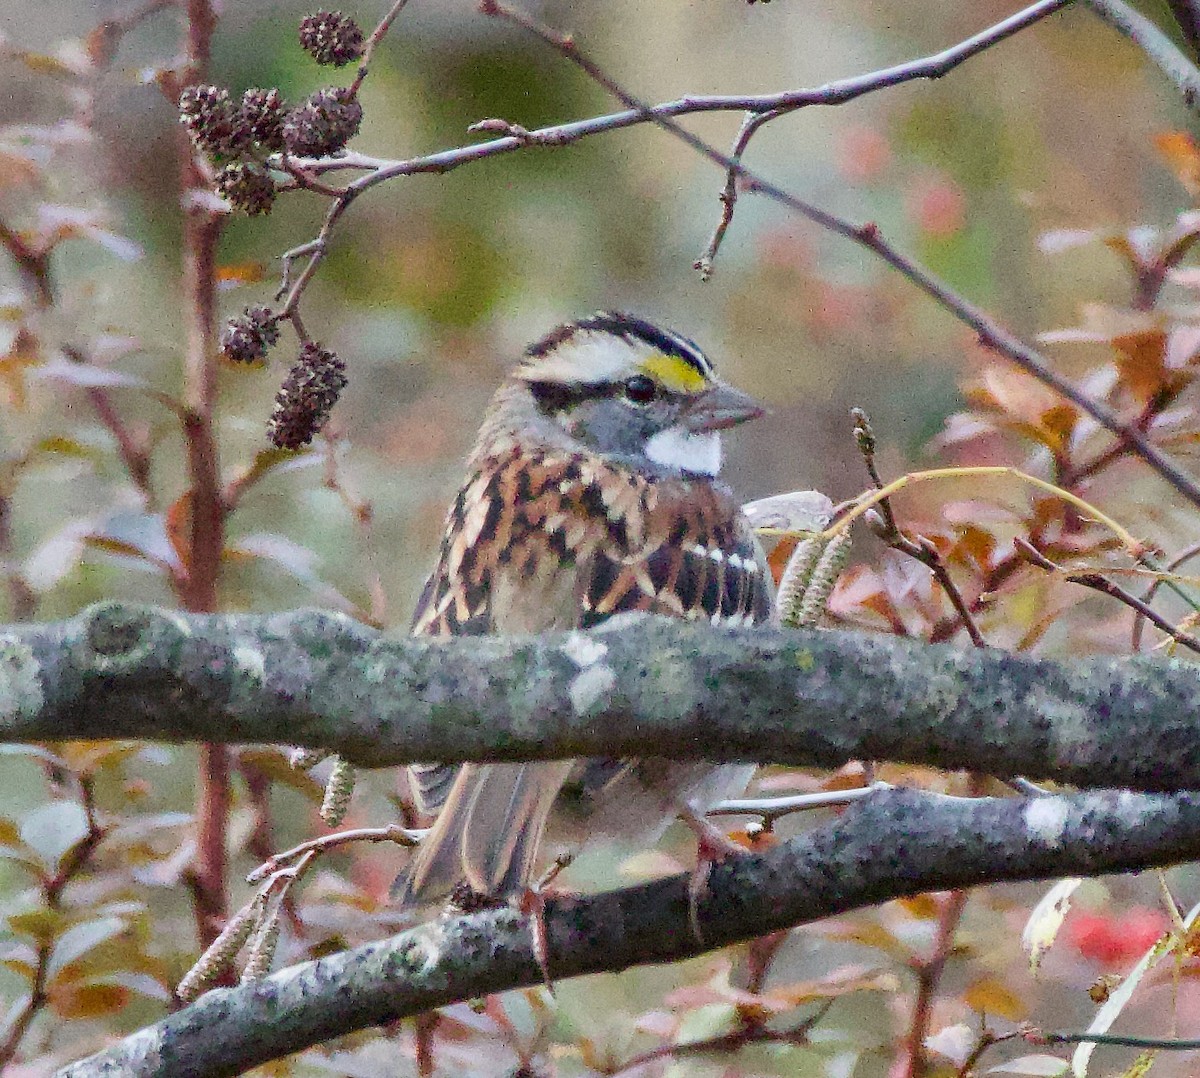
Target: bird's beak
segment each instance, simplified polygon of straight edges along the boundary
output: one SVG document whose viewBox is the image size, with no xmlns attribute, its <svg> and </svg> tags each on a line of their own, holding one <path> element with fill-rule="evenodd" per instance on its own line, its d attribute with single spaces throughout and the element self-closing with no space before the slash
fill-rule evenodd
<svg viewBox="0 0 1200 1078">
<path fill-rule="evenodd" d="M 724 430 L 764 415 L 766 409 L 750 396 L 730 386 L 719 383 L 694 397 L 688 405 L 681 418 L 682 425 L 691 433 L 705 433 Z"/>
</svg>

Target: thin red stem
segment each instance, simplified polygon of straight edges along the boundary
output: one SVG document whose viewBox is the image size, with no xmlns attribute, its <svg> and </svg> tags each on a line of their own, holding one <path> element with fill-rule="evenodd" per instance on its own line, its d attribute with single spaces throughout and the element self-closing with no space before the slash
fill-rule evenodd
<svg viewBox="0 0 1200 1078">
<path fill-rule="evenodd" d="M 189 488 L 186 506 L 186 556 L 180 598 L 186 610 L 209 613 L 217 608 L 217 591 L 224 540 L 225 507 L 221 495 L 218 452 L 213 421 L 217 371 L 215 356 L 216 248 L 222 220 L 197 199 L 186 212 L 183 229 L 183 290 L 187 328 L 184 373 L 184 433 Z M 200 751 L 197 803 L 197 855 L 192 879 L 200 944 L 204 948 L 216 938 L 227 912 L 227 866 L 226 846 L 230 797 L 230 759 L 226 746 L 206 743 Z M 186 86 L 202 80 L 208 71 L 216 15 L 211 0 L 188 0 L 185 15 Z M 186 192 L 208 186 L 195 161 L 191 145 L 181 136 L 181 188 Z"/>
</svg>

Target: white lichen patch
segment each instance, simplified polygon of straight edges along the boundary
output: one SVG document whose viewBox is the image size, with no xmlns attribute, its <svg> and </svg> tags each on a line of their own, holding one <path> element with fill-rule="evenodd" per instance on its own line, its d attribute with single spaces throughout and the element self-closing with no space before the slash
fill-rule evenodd
<svg viewBox="0 0 1200 1078">
<path fill-rule="evenodd" d="M 363 663 L 361 667 L 361 673 L 363 680 L 370 684 L 383 684 L 391 679 L 395 673 L 395 667 L 385 658 L 381 657 Z"/>
<path fill-rule="evenodd" d="M 40 709 L 44 700 L 42 688 L 38 676 L 38 665 L 32 650 L 13 636 L 0 636 L 0 723 L 12 722 L 23 714 L 32 715 Z"/>
<path fill-rule="evenodd" d="M 1136 827 L 1162 815 L 1164 806 L 1164 799 L 1155 796 L 1139 793 L 1129 790 L 1122 790 L 1117 794 L 1116 812 L 1124 826 Z"/>
<path fill-rule="evenodd" d="M 1087 707 L 1047 691 L 1036 685 L 1029 694 L 1029 705 L 1048 720 L 1055 751 L 1057 763 L 1068 763 L 1075 759 L 1079 749 L 1095 743 L 1096 729 L 1093 714 Z"/>
<path fill-rule="evenodd" d="M 582 670 L 580 674 L 573 679 L 568 689 L 573 708 L 577 715 L 584 715 L 590 712 L 595 706 L 616 685 L 616 674 L 612 667 L 606 664 L 599 663 L 591 665 Z"/>
<path fill-rule="evenodd" d="M 1028 831 L 1035 839 L 1052 848 L 1057 847 L 1062 841 L 1070 811 L 1070 803 L 1065 799 L 1056 795 L 1033 798 L 1023 812 L 1024 823 Z"/>
<path fill-rule="evenodd" d="M 265 677 L 265 660 L 261 650 L 245 646 L 238 646 L 233 648 L 232 654 L 239 672 L 257 684 L 261 684 Z"/>
<path fill-rule="evenodd" d="M 609 650 L 606 644 L 581 632 L 574 631 L 569 633 L 562 647 L 563 652 L 578 668 L 583 669 L 593 665 L 603 659 Z"/>
</svg>

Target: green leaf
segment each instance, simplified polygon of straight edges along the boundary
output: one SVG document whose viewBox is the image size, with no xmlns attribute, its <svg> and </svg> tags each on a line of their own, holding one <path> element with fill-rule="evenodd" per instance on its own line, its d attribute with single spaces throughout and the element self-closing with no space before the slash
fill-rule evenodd
<svg viewBox="0 0 1200 1078">
<path fill-rule="evenodd" d="M 88 834 L 88 820 L 83 807 L 75 801 L 59 801 L 44 805 L 31 811 L 21 818 L 19 825 L 21 839 L 25 845 L 37 853 L 48 870 L 56 871 L 64 855 L 83 839 Z"/>
<path fill-rule="evenodd" d="M 123 933 L 128 926 L 123 919 L 115 917 L 107 917 L 74 925 L 57 938 L 47 968 L 47 974 L 50 979 L 56 976 L 67 966 L 101 944 Z"/>
</svg>

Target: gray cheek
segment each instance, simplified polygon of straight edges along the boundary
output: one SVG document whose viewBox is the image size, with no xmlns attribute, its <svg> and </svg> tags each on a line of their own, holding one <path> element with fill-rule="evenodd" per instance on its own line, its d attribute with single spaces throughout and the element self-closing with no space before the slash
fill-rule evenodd
<svg viewBox="0 0 1200 1078">
<path fill-rule="evenodd" d="M 590 447 L 602 453 L 619 454 L 630 454 L 639 452 L 649 434 L 649 417 L 634 412 L 621 402 L 612 400 L 597 402 L 588 402 L 577 409 L 574 417 L 576 437 Z"/>
</svg>

